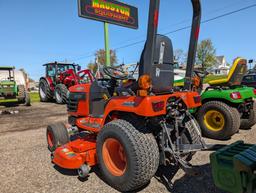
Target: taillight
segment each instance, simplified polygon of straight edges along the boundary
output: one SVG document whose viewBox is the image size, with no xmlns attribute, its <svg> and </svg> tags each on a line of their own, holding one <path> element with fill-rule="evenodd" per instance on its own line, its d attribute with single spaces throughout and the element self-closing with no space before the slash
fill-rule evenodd
<svg viewBox="0 0 256 193">
<path fill-rule="evenodd" d="M 198 96 L 194 96 L 194 102 L 196 103 L 200 103 L 201 101 L 201 96 L 199 94 Z"/>
<path fill-rule="evenodd" d="M 159 101 L 161 102 L 152 102 L 152 106 L 155 113 L 156 112 L 160 111 L 164 109 L 164 101 Z"/>
<path fill-rule="evenodd" d="M 230 95 L 231 98 L 235 100 L 240 99 L 242 98 L 240 92 L 232 92 Z"/>
<path fill-rule="evenodd" d="M 255 96 L 256 94 L 256 89 L 253 90 L 254 94 Z"/>
</svg>

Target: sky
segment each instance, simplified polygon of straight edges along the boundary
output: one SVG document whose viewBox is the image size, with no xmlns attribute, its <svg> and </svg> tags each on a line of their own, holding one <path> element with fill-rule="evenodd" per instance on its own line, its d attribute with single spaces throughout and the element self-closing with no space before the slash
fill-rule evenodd
<svg viewBox="0 0 256 193">
<path fill-rule="evenodd" d="M 79 63 L 84 69 L 90 61 L 94 61 L 94 54 L 97 49 L 104 48 L 104 42 L 103 23 L 78 17 L 77 0 L 0 0 L 0 66 L 4 66 L 9 65 L 14 66 L 18 69 L 23 68 L 28 72 L 31 78 L 37 80 L 46 73 L 42 64 L 54 61 L 66 61 Z M 201 25 L 199 40 L 211 38 L 218 55 L 224 55 L 230 64 L 234 58 L 240 56 L 249 59 L 256 58 L 256 7 L 251 8 Z M 115 49 L 138 41 L 145 40 L 146 36 L 149 0 L 122 0 L 122 2 L 138 7 L 139 13 L 139 29 L 135 30 L 113 25 L 109 25 L 110 43 L 111 49 Z M 159 27 L 158 34 L 166 33 L 191 24 L 192 10 L 190 0 L 161 0 Z M 256 3 L 256 0 L 202 0 L 202 20 L 209 19 Z M 117 50 L 118 63 L 138 63 L 144 43 L 140 43 L 132 46 Z M 172 39 L 174 49 L 181 49 L 187 51 L 189 42 L 190 30 L 188 29 L 167 35 Z"/>
</svg>

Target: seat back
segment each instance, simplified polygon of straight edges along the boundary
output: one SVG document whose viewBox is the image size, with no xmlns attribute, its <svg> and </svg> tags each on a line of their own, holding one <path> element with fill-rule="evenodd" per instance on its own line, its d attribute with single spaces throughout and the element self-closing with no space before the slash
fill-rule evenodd
<svg viewBox="0 0 256 193">
<path fill-rule="evenodd" d="M 247 62 L 245 59 L 241 58 L 236 58 L 234 61 L 232 66 L 228 74 L 227 78 L 220 79 L 216 80 L 209 81 L 209 84 L 212 86 L 233 86 L 240 85 L 242 81 L 243 76 L 246 74 L 247 70 Z"/>
<path fill-rule="evenodd" d="M 91 85 L 89 95 L 89 108 L 90 114 L 94 117 L 99 117 L 103 116 L 104 112 L 105 106 L 107 103 L 108 102 L 108 98 L 110 98 L 110 95 L 107 88 L 104 86 L 100 85 L 98 81 L 93 81 Z"/>
<path fill-rule="evenodd" d="M 166 36 L 157 34 L 156 39 L 155 47 L 153 57 L 153 63 L 151 67 L 152 88 L 153 92 L 155 93 L 159 93 L 159 94 L 168 92 L 172 89 L 174 80 L 174 71 L 173 66 L 174 62 L 173 55 L 173 49 L 171 40 Z M 143 68 L 144 64 L 145 46 L 144 48 L 141 56 L 140 63 L 140 68 Z"/>
<path fill-rule="evenodd" d="M 238 59 L 235 59 L 233 66 L 232 66 L 228 75 L 228 84 L 231 86 L 236 85 L 240 85 L 242 81 L 244 75 L 246 74 L 247 70 L 247 60 L 240 58 L 236 58 Z"/>
</svg>

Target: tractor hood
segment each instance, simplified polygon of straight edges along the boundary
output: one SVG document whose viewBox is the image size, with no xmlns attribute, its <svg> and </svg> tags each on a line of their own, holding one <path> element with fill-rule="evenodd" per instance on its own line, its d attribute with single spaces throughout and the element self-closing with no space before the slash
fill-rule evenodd
<svg viewBox="0 0 256 193">
<path fill-rule="evenodd" d="M 5 81 L 0 81 L 0 86 L 15 86 L 15 82 L 14 81 L 4 80 Z"/>
</svg>

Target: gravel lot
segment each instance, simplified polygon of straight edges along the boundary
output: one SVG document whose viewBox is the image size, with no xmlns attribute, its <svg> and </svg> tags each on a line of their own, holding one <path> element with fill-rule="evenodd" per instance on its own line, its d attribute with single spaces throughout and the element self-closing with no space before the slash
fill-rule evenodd
<svg viewBox="0 0 256 193">
<path fill-rule="evenodd" d="M 60 121 L 66 121 L 66 106 L 47 103 L 36 103 L 31 107 L 26 107 L 22 106 L 7 108 L 13 110 L 18 110 L 19 114 L 9 115 L 0 115 L 0 121 L 1 125 L 0 130 L 0 180 L 1 184 L 0 189 L 0 193 L 24 193 L 28 192 L 67 193 L 84 192 L 88 193 L 101 192 L 117 192 L 100 179 L 99 171 L 95 168 L 86 182 L 79 180 L 75 171 L 65 170 L 59 168 L 51 164 L 49 153 L 47 149 L 45 133 L 45 128 L 47 124 Z M 174 183 L 172 188 L 161 182 L 160 177 L 153 178 L 150 183 L 138 192 L 150 192 L 154 193 L 159 192 L 186 193 L 221 193 L 221 191 L 214 187 L 211 175 L 211 171 L 209 165 L 209 152 L 198 152 L 193 158 L 192 163 L 200 166 L 201 175 L 197 177 L 192 177 L 185 175 L 183 171 L 172 168 L 160 168 L 158 172 L 159 176 L 164 175 Z M 256 135 L 256 128 L 248 131 L 241 131 L 230 140 L 224 143 L 231 143 L 237 140 L 244 140 L 248 143 L 255 143 Z M 5 107 L 0 107 L 0 111 L 6 109 Z M 208 140 L 206 142 L 216 142 Z"/>
</svg>

